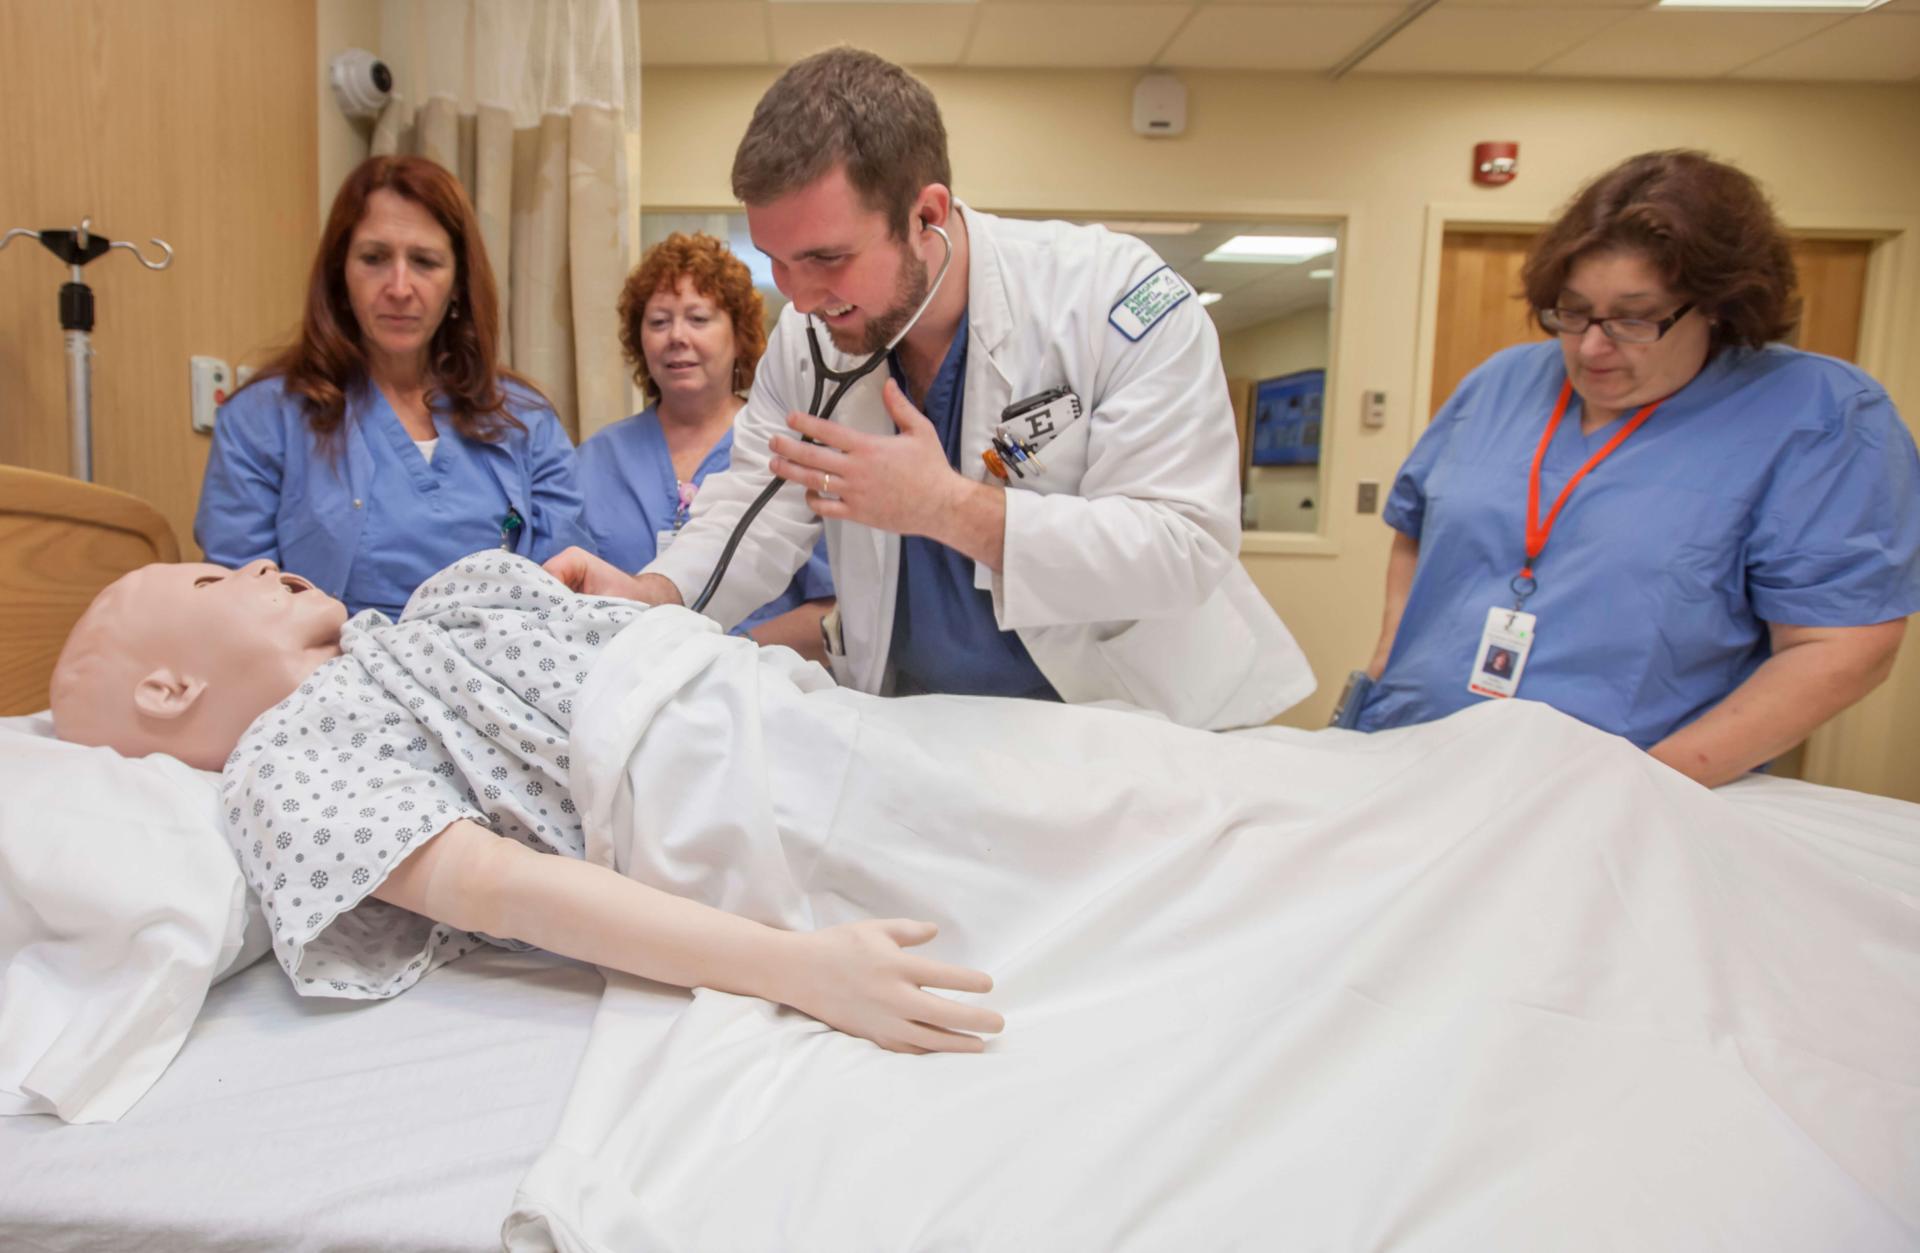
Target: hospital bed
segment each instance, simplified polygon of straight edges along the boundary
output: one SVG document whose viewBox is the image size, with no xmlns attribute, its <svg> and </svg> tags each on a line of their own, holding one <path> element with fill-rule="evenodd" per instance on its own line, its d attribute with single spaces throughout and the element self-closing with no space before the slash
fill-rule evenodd
<svg viewBox="0 0 1920 1253">
<path fill-rule="evenodd" d="M 1607 864 L 1613 903 L 1480 899 L 1453 909 L 1446 883 L 1528 884 L 1450 850 L 1353 914 L 1355 965 L 1322 1002 L 1296 991 L 1247 996 L 1212 971 L 1181 972 L 1179 954 L 1220 943 L 1230 917 L 1282 986 L 1287 954 L 1311 937 L 1286 930 L 1327 889 L 1262 918 L 1208 893 L 1247 892 L 1243 870 L 1162 868 L 1104 902 L 1141 918 L 1140 941 L 1167 960 L 1157 992 L 1136 1003 L 1129 985 L 1042 988 L 1051 1016 L 1015 1017 L 1006 1045 L 982 1058 L 889 1056 L 762 1003 L 612 978 L 552 956 L 481 951 L 372 1006 L 303 1000 L 233 922 L 219 975 L 177 1043 L 109 1120 L 64 1122 L 49 1113 L 0 1118 L 0 1248 L 461 1249 L 496 1247 L 510 1213 L 516 1248 L 1395 1248 L 1919 1248 L 1920 1049 L 1920 808 L 1878 798 L 1764 778 L 1723 790 L 1732 818 L 1804 872 L 1829 875 L 1836 917 L 1866 901 L 1878 930 L 1838 939 L 1872 978 L 1839 971 L 1809 1010 L 1867 1042 L 1842 1056 L 1756 1018 L 1798 976 L 1784 947 L 1777 966 L 1741 964 L 1777 937 L 1750 908 L 1659 950 L 1664 896 L 1706 915 L 1754 890 L 1737 864 L 1708 860 L 1664 883 L 1635 882 L 1635 862 Z M 45 764 L 44 682 L 65 631 L 96 589 L 125 569 L 178 551 L 157 513 L 108 490 L 0 466 L 0 714 L 0 757 Z M 1686 1016 L 1641 1031 L 1662 990 L 1585 986 L 1581 955 L 1610 941 L 1673 970 L 1669 992 L 1701 1007 L 1698 1040 Z M 1515 958 L 1514 935 L 1545 935 L 1566 952 L 1565 986 L 1527 1005 L 1457 993 Z M 1379 842 L 1294 848 L 1287 879 L 1335 879 Z M 1272 731 L 1273 743 L 1359 754 L 1389 743 Z M 1371 918 L 1398 914 L 1424 942 L 1389 952 Z M 5 792 L 9 818 L 72 819 Z M 22 891 L 17 838 L 0 852 L 0 876 Z M 1041 968 L 1005 972 L 1008 995 L 1052 978 Z M 0 994 L 21 988 L 19 954 L 9 957 Z M 617 1160 L 644 1163 L 647 1180 L 619 1178 Z M 0 1081 L 20 1044 L 0 1039 Z M 105 789 L 75 761 L 76 789 Z M 1582 1017 L 1600 1003 L 1624 1007 L 1614 1019 Z"/>
</svg>

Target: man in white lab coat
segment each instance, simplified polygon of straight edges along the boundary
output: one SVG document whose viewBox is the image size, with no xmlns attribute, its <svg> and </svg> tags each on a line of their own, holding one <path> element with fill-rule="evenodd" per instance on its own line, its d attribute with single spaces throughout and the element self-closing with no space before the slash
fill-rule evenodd
<svg viewBox="0 0 1920 1253">
<path fill-rule="evenodd" d="M 790 582 L 824 524 L 839 605 L 828 625 L 828 656 L 839 681 L 868 692 L 953 692 L 1131 703 L 1189 725 L 1216 728 L 1263 723 L 1311 692 L 1314 680 L 1300 650 L 1239 564 L 1239 448 L 1215 330 L 1186 283 L 1139 240 L 1095 227 L 994 218 L 952 197 L 944 127 L 930 92 L 907 72 L 869 53 L 840 47 L 796 63 L 764 95 L 735 157 L 732 186 L 790 304 L 782 313 L 736 426 L 731 468 L 706 480 L 685 529 L 635 578 L 575 550 L 548 565 L 574 588 L 654 602 L 690 603 L 702 592 L 740 516 L 775 475 L 805 489 L 777 493 L 748 529 L 705 612 L 729 625 Z M 828 372 L 850 372 L 878 352 L 886 361 L 848 389 L 828 422 L 806 416 L 816 383 L 808 316 L 829 333 L 818 346 Z"/>
</svg>

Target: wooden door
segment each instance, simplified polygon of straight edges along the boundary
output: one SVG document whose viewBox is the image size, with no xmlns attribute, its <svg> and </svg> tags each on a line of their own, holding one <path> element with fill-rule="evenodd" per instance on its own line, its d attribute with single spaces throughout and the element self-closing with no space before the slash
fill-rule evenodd
<svg viewBox="0 0 1920 1253">
<path fill-rule="evenodd" d="M 1533 232 L 1448 231 L 1444 236 L 1440 269 L 1430 418 L 1471 370 L 1501 348 L 1544 337 L 1532 321 L 1521 291 L 1520 270 L 1533 237 Z M 1801 324 L 1788 342 L 1804 349 L 1852 361 L 1857 352 L 1871 241 L 1852 239 L 1800 239 L 1793 244 L 1803 304 Z"/>
</svg>

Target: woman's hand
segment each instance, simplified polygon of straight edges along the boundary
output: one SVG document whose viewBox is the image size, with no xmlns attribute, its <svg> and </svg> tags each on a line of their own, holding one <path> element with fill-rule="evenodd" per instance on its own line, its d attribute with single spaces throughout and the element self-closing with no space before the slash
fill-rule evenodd
<svg viewBox="0 0 1920 1253">
<path fill-rule="evenodd" d="M 938 988 L 975 993 L 990 992 L 993 980 L 985 973 L 912 954 L 904 950 L 930 941 L 938 931 L 932 923 L 895 919 L 842 924 L 819 931 L 791 933 L 767 995 L 847 1034 L 859 1036 L 895 1052 L 983 1052 L 985 1045 L 977 1033 L 998 1033 L 1004 1029 L 1004 1018 L 991 1010 L 950 1000 L 924 990 Z"/>
</svg>

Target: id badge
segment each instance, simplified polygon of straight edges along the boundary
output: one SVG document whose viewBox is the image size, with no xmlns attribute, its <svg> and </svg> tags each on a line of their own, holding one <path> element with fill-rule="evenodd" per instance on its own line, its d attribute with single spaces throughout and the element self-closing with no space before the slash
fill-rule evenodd
<svg viewBox="0 0 1920 1253">
<path fill-rule="evenodd" d="M 1484 697 L 1507 698 L 1514 696 L 1522 678 L 1527 659 L 1535 638 L 1536 616 L 1530 613 L 1495 606 L 1489 609 L 1485 628 L 1475 653 L 1467 686 L 1470 692 Z"/>
<path fill-rule="evenodd" d="M 679 535 L 677 530 L 670 529 L 656 532 L 656 544 L 655 557 L 664 554 Z"/>
</svg>

